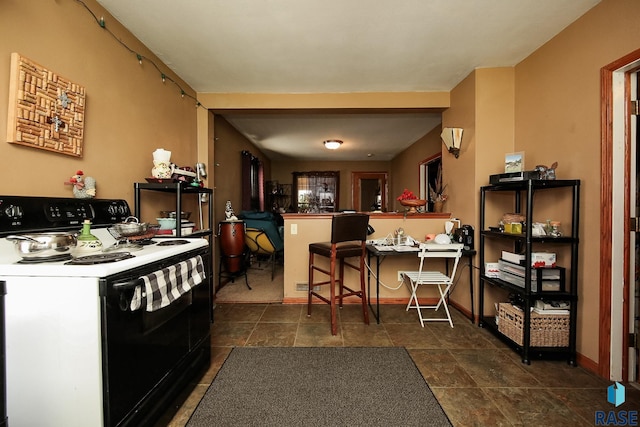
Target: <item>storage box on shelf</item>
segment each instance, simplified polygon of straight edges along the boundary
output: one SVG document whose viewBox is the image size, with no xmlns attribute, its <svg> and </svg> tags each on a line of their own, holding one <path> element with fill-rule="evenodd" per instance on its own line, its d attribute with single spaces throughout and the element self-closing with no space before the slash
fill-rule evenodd
<svg viewBox="0 0 640 427">
<path fill-rule="evenodd" d="M 578 260 L 579 200 L 580 180 L 525 180 L 481 187 L 480 202 L 480 236 L 479 259 L 480 265 L 489 266 L 502 254 L 498 268 L 498 278 L 491 268 L 480 273 L 479 294 L 479 326 L 486 327 L 508 343 L 521 354 L 523 363 L 530 363 L 532 356 L 565 355 L 570 364 L 575 365 L 576 359 L 577 287 Z M 505 201 L 504 195 L 494 199 L 491 194 L 504 194 L 513 196 L 515 215 L 524 215 L 522 233 L 504 233 L 494 226 L 501 218 L 496 218 L 488 225 L 486 219 L 486 208 L 489 203 Z M 551 203 L 538 203 L 546 208 L 544 213 L 567 217 L 570 210 L 570 221 L 562 221 L 566 225 L 562 236 L 542 235 L 533 235 L 532 228 L 526 225 L 534 223 L 534 195 L 545 192 L 546 196 L 540 196 L 543 201 L 551 199 Z M 488 287 L 502 289 L 505 296 L 509 293 L 518 297 L 522 305 L 522 311 L 509 304 L 500 303 L 497 315 L 484 316 L 485 296 L 491 295 L 494 300 L 501 294 L 497 291 L 487 292 Z M 567 301 L 567 310 L 557 312 L 531 311 L 538 299 L 556 302 Z M 556 261 L 563 263 L 563 267 L 557 266 Z"/>
<path fill-rule="evenodd" d="M 500 276 L 499 263 L 497 262 L 485 262 L 485 275 L 486 277 L 495 278 L 499 278 Z"/>
<path fill-rule="evenodd" d="M 531 252 L 531 267 L 555 267 L 556 263 L 556 254 L 549 252 Z M 502 251 L 502 259 L 512 263 L 524 265 L 525 259 L 525 254 L 517 254 L 507 251 Z"/>
<path fill-rule="evenodd" d="M 561 267 L 550 267 L 548 268 L 531 268 L 531 292 L 565 292 L 565 268 Z M 521 288 L 525 288 L 526 267 L 512 263 L 501 259 L 498 262 L 499 277 L 500 279 L 515 285 Z"/>
<path fill-rule="evenodd" d="M 570 325 L 570 314 L 567 309 L 566 313 L 560 314 L 541 314 L 534 311 L 530 313 L 530 320 L 529 324 L 530 332 L 529 345 L 532 347 L 569 347 Z M 517 344 L 522 346 L 525 326 L 524 313 L 520 308 L 516 307 L 509 303 L 500 303 L 498 314 L 498 331 L 506 336 Z"/>
</svg>

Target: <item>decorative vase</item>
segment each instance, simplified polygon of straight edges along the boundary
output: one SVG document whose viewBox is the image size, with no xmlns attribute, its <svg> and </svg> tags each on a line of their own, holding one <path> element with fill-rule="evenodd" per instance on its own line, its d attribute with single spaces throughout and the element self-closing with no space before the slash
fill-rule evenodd
<svg viewBox="0 0 640 427">
<path fill-rule="evenodd" d="M 404 200 L 400 200 L 400 204 L 406 207 L 409 207 L 408 213 L 415 213 L 417 212 L 416 208 L 421 206 L 425 206 L 426 204 L 426 200 L 420 199 L 408 199 Z"/>
<path fill-rule="evenodd" d="M 434 202 L 434 212 L 440 213 L 443 212 L 443 208 L 444 202 L 442 201 L 438 201 Z"/>
</svg>

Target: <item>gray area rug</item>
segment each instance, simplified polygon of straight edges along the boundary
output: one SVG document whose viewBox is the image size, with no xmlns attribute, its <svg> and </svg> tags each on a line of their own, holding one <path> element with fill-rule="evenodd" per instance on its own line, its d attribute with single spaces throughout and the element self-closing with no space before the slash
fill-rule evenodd
<svg viewBox="0 0 640 427">
<path fill-rule="evenodd" d="M 209 426 L 388 426 L 392 425 L 415 426 L 451 426 L 450 422 L 407 352 L 404 348 L 295 348 L 239 347 L 233 349 L 187 424 L 188 427 Z"/>
</svg>

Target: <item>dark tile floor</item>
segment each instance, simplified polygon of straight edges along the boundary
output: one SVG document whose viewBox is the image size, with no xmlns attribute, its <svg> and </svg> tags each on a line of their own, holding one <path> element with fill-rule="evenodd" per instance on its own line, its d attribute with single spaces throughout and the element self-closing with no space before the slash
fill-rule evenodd
<svg viewBox="0 0 640 427">
<path fill-rule="evenodd" d="M 232 348 L 236 346 L 359 346 L 402 346 L 406 348 L 452 422 L 456 426 L 594 426 L 596 411 L 640 410 L 640 391 L 627 385 L 626 403 L 616 408 L 607 402 L 606 389 L 611 383 L 595 376 L 580 367 L 571 367 L 564 361 L 549 361 L 535 360 L 529 365 L 522 364 L 518 355 L 487 331 L 477 327 L 456 310 L 452 310 L 455 328 L 443 322 L 429 323 L 421 328 L 414 310 L 406 312 L 403 305 L 381 305 L 381 323 L 377 324 L 372 316 L 370 325 L 363 324 L 361 306 L 347 304 L 339 313 L 340 324 L 337 336 L 331 336 L 329 322 L 329 306 L 322 304 L 313 306 L 312 316 L 307 318 L 305 305 L 259 304 L 218 304 L 215 311 L 215 322 L 212 326 L 212 358 L 210 367 L 197 383 L 180 397 L 159 422 L 158 426 L 184 426 Z"/>
</svg>

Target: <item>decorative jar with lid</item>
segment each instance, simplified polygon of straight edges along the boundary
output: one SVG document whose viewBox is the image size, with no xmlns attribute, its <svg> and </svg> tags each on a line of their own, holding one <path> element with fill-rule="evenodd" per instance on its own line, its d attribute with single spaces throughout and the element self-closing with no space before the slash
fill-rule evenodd
<svg viewBox="0 0 640 427">
<path fill-rule="evenodd" d="M 82 229 L 80 234 L 77 238 L 77 245 L 75 251 L 80 254 L 85 254 L 90 253 L 97 252 L 102 250 L 102 242 L 95 236 L 91 232 L 91 221 L 88 219 L 84 220 Z"/>
</svg>

